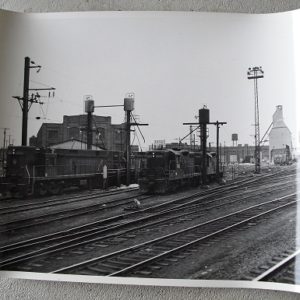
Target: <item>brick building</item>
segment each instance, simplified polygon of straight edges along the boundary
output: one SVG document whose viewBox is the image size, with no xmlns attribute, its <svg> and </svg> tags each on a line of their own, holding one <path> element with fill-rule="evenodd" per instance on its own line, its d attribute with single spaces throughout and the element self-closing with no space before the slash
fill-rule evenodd
<svg viewBox="0 0 300 300">
<path fill-rule="evenodd" d="M 226 147 L 221 146 L 219 152 L 220 150 L 220 158 L 223 163 L 237 163 L 250 162 L 254 163 L 254 160 L 255 146 L 251 146 L 247 144 L 241 145 L 243 144 L 239 144 L 236 146 L 224 146 Z M 261 161 L 269 161 L 269 146 L 265 145 L 267 146 L 262 146 L 260 147 L 261 153 Z M 216 151 L 215 147 L 211 147 L 211 151 Z"/>
<path fill-rule="evenodd" d="M 72 139 L 80 141 L 86 146 L 87 138 L 86 130 L 87 126 L 87 114 L 82 115 L 64 116 L 63 119 L 63 123 L 43 123 L 38 132 L 36 138 L 35 136 L 31 137 L 29 141 L 30 145 L 40 147 L 48 147 L 52 145 L 59 144 Z M 93 140 L 92 144 L 104 149 L 116 151 L 126 151 L 126 139 L 125 124 L 111 124 L 111 117 L 93 115 Z"/>
<path fill-rule="evenodd" d="M 255 147 L 247 144 L 242 145 L 241 143 L 236 146 L 225 146 L 221 145 L 219 149 L 220 157 L 221 162 L 226 164 L 231 163 L 237 163 L 250 162 L 254 163 L 254 157 Z M 177 143 L 167 143 L 163 146 L 159 147 L 155 147 L 155 144 L 150 145 L 149 150 L 162 149 L 183 149 L 195 151 L 200 151 L 200 146 L 198 145 L 192 146 L 192 150 L 190 145 L 186 143 L 180 143 L 180 145 Z M 269 146 L 261 146 L 261 161 L 269 161 Z M 212 147 L 208 144 L 207 151 L 216 152 L 216 147 Z"/>
</svg>

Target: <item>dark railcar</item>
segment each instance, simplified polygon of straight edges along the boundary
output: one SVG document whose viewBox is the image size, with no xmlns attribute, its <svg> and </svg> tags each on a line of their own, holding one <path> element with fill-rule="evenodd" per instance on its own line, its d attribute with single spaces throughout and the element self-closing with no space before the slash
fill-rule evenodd
<svg viewBox="0 0 300 300">
<path fill-rule="evenodd" d="M 200 181 L 200 158 L 198 154 L 186 151 L 166 150 L 155 150 L 146 152 L 146 168 L 142 170 L 139 181 L 141 191 L 159 193 L 163 193 L 174 190 L 181 186 L 188 184 L 198 184 Z"/>
<path fill-rule="evenodd" d="M 112 185 L 118 185 L 125 181 L 125 161 L 122 153 L 114 151 L 94 150 L 56 149 L 47 149 L 23 146 L 9 146 L 7 152 L 7 160 L 6 175 L 2 184 L 2 189 L 11 192 L 12 195 L 16 194 L 24 196 L 34 193 L 39 195 L 54 194 L 59 194 L 65 187 L 76 186 L 101 187 L 103 186 L 102 178 L 103 166 L 106 165 L 108 169 L 108 182 Z"/>
<path fill-rule="evenodd" d="M 201 169 L 202 165 L 202 156 L 200 152 L 190 152 L 186 150 L 176 151 L 178 150 L 155 150 L 146 152 L 146 167 L 141 170 L 139 180 L 140 189 L 145 192 L 154 193 L 164 193 L 169 191 L 173 191 L 182 186 L 187 185 L 191 185 L 195 186 L 200 184 L 202 179 Z M 210 181 L 216 178 L 216 153 L 207 153 L 206 159 L 207 171 L 207 179 Z M 220 177 L 224 173 L 220 170 Z"/>
</svg>

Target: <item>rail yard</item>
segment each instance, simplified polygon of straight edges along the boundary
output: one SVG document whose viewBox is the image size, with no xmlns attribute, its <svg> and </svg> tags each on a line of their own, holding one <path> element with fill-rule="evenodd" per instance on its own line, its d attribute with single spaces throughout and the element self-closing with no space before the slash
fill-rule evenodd
<svg viewBox="0 0 300 300">
<path fill-rule="evenodd" d="M 30 88 L 30 68 L 42 68 L 25 56 L 23 97 L 15 96 L 22 109 L 22 145 L 5 144 L 6 130 L 5 126 L 0 175 L 0 270 L 81 275 L 189 279 L 208 279 L 268 281 L 297 283 L 297 260 L 299 256 L 298 217 L 300 168 L 297 162 L 299 154 L 293 146 L 291 132 L 283 121 L 283 105 L 277 105 L 271 125 L 260 139 L 257 80 L 265 75 L 261 67 L 249 68 L 247 72 L 248 79 L 254 79 L 255 99 L 255 125 L 254 146 L 249 144 L 238 144 L 238 133 L 231 134 L 232 147 L 220 142 L 220 127 L 226 127 L 227 122 L 210 120 L 210 111 L 206 105 L 197 110 L 196 122 L 181 124 L 190 126 L 188 133 L 176 143 L 167 144 L 165 140 L 156 140 L 148 147 L 142 147 L 138 136 L 146 142 L 140 127 L 152 124 L 141 123 L 134 113 L 135 93 L 127 93 L 122 104 L 96 105 L 91 95 L 85 96 L 84 105 L 85 114 L 68 116 L 64 115 L 62 123 L 43 123 L 37 135 L 31 137 L 27 146 L 28 113 L 32 104 L 42 104 L 38 91 L 48 91 L 53 98 L 55 88 Z M 94 114 L 95 108 L 122 107 L 125 120 L 120 124 L 111 124 L 111 116 L 98 116 Z M 216 129 L 215 134 L 210 135 L 209 127 Z M 37 93 L 29 97 L 29 90 Z M 136 139 L 140 146 L 132 144 Z M 188 136 L 191 142 L 184 142 Z M 196 137 L 200 140 L 197 146 Z"/>
<path fill-rule="evenodd" d="M 261 174 L 245 174 L 222 185 L 215 183 L 206 188 L 192 187 L 179 189 L 176 193 L 158 194 L 144 194 L 137 187 L 113 188 L 109 191 L 98 190 L 86 191 L 76 191 L 70 194 L 33 199 L 7 199 L 0 202 L 1 221 L 0 226 L 1 241 L 0 248 L 1 257 L 0 264 L 1 270 L 10 270 L 91 275 L 172 278 L 253 280 L 273 280 L 274 276 L 263 277 L 266 270 L 272 268 L 297 250 L 296 224 L 298 199 L 297 180 L 299 173 L 295 164 L 287 166 L 274 166 L 263 169 Z M 280 265 L 281 274 L 285 270 L 289 275 L 289 281 L 293 278 L 291 264 Z M 140 206 L 134 206 L 137 201 Z M 286 279 L 287 275 L 281 277 Z"/>
</svg>

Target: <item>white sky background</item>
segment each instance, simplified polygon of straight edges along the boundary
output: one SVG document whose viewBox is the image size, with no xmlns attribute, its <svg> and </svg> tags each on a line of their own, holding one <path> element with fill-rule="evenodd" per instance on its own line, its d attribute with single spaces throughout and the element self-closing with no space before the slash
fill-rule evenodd
<svg viewBox="0 0 300 300">
<path fill-rule="evenodd" d="M 295 95 L 296 103 L 296 122 L 297 130 L 294 130 L 297 132 L 295 137 L 297 152 L 298 150 L 298 154 L 300 154 L 300 120 L 299 116 L 300 106 L 299 100 L 300 94 L 300 55 L 299 57 L 300 51 L 300 10 L 296 10 L 298 11 L 293 12 L 293 17 L 294 39 L 294 51 L 296 55 L 295 56 L 294 67 L 296 87 L 296 97 Z"/>
<path fill-rule="evenodd" d="M 220 131 L 220 142 L 231 145 L 231 133 L 239 134 L 239 143 L 254 144 L 254 101 L 253 80 L 247 80 L 247 67 L 262 66 L 266 77 L 258 80 L 261 129 L 261 138 L 270 124 L 276 105 L 282 105 L 285 121 L 296 139 L 296 101 L 292 13 L 265 15 L 253 15 L 173 12 L 105 12 L 22 15 L 14 13 L 1 12 L 0 17 L 0 127 L 8 127 L 16 145 L 21 143 L 21 110 L 16 100 L 12 100 L 11 96 L 22 96 L 23 87 L 24 57 L 28 56 L 38 64 L 42 65 L 42 70 L 38 73 L 31 69 L 31 87 L 41 88 L 45 85 L 57 87 L 55 99 L 44 99 L 45 103 L 43 109 L 47 114 L 46 119 L 36 120 L 37 116 L 43 117 L 39 105 L 33 105 L 29 114 L 28 136 L 35 135 L 43 122 L 62 122 L 63 115 L 83 114 L 83 97 L 88 94 L 93 95 L 96 105 L 123 104 L 123 98 L 127 92 L 135 92 L 135 114 L 139 114 L 141 123 L 149 123 L 148 127 L 141 128 L 146 140 L 144 151 L 155 140 L 164 139 L 168 142 L 174 142 L 188 133 L 190 127 L 182 125 L 183 122 L 196 122 L 195 116 L 205 103 L 210 110 L 210 121 L 227 121 Z M 112 115 L 112 123 L 121 123 L 125 117 L 122 108 L 96 109 L 96 115 Z M 215 127 L 211 125 L 209 141 L 215 145 Z"/>
</svg>

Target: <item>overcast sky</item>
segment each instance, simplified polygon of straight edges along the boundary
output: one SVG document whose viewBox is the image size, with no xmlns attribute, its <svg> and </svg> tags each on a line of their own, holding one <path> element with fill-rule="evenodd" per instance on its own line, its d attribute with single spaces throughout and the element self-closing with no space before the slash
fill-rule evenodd
<svg viewBox="0 0 300 300">
<path fill-rule="evenodd" d="M 146 141 L 144 151 L 154 140 L 164 139 L 168 142 L 174 142 L 188 133 L 189 129 L 183 122 L 196 122 L 195 116 L 205 104 L 210 110 L 211 121 L 223 121 L 228 122 L 220 130 L 220 141 L 231 145 L 231 133 L 238 133 L 240 143 L 254 144 L 254 98 L 253 81 L 247 79 L 247 67 L 262 66 L 266 76 L 258 81 L 261 137 L 270 125 L 276 105 L 283 105 L 284 120 L 292 132 L 295 144 L 297 134 L 296 125 L 296 113 L 295 64 L 293 36 L 293 19 L 291 13 L 264 15 L 228 14 L 172 12 L 111 12 L 36 14 L 26 15 L 3 12 L 0 15 L 0 37 L 1 41 L 0 54 L 0 127 L 8 127 L 16 145 L 21 143 L 21 110 L 17 101 L 10 97 L 23 95 L 24 57 L 28 56 L 43 67 L 38 74 L 32 68 L 30 88 L 40 88 L 53 86 L 57 89 L 54 98 L 43 98 L 44 104 L 42 108 L 36 104 L 30 109 L 28 136 L 35 135 L 43 122 L 62 122 L 64 115 L 82 114 L 84 95 L 92 95 L 97 105 L 123 104 L 123 98 L 127 92 L 135 92 L 135 114 L 140 115 L 140 121 L 150 125 L 142 128 Z M 121 123 L 125 117 L 122 108 L 96 109 L 96 115 L 111 115 L 113 123 Z M 209 142 L 215 143 L 215 127 L 209 126 Z M 0 139 L 4 136 L 1 131 Z"/>
</svg>

